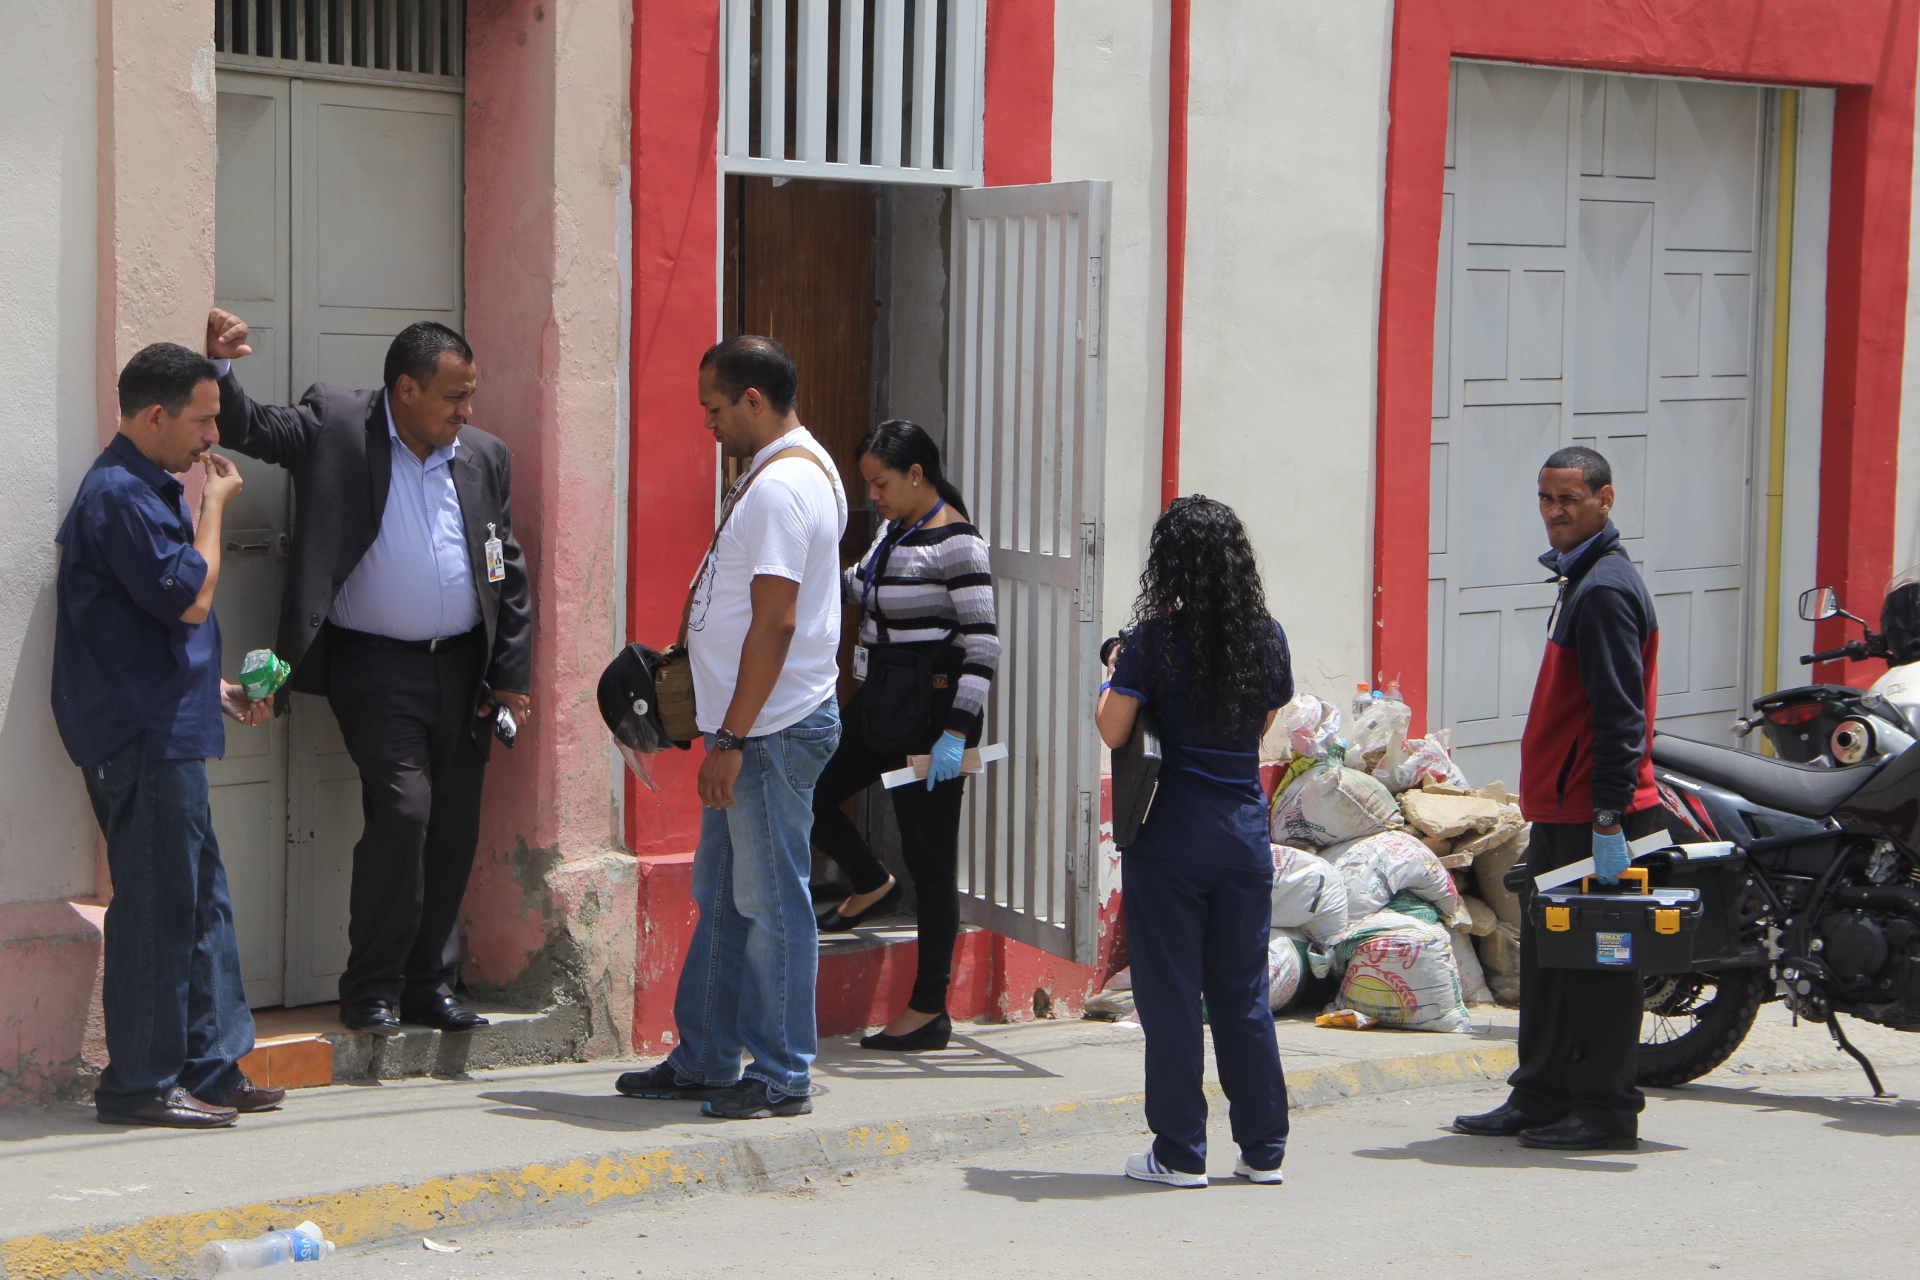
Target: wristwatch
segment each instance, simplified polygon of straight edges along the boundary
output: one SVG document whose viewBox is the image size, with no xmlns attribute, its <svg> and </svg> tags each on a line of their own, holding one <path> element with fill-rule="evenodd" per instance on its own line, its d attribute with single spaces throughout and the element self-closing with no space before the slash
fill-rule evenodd
<svg viewBox="0 0 1920 1280">
<path fill-rule="evenodd" d="M 744 747 L 745 739 L 722 727 L 713 736 L 712 749 L 716 751 L 738 751 Z"/>
<path fill-rule="evenodd" d="M 1620 822 L 1620 812 L 1609 809 L 1595 809 L 1593 816 L 1593 824 L 1595 828 L 1603 828 L 1615 826 Z"/>
</svg>

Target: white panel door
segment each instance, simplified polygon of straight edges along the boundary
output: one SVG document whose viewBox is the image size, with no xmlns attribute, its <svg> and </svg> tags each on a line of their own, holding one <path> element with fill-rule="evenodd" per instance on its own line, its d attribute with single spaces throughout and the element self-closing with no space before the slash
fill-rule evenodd
<svg viewBox="0 0 1920 1280">
<path fill-rule="evenodd" d="M 222 71 L 218 74 L 216 222 L 216 302 L 248 320 L 254 352 L 241 366 L 255 396 L 283 401 L 288 387 L 290 86 L 285 78 Z M 287 722 L 277 717 L 266 727 L 245 728 L 226 720 L 225 759 L 209 763 L 212 814 L 228 878 L 249 1005 L 278 1005 L 284 997 L 287 806 L 288 793 Z M 223 640 L 223 675 L 234 680 L 247 650 L 274 646 L 284 570 L 283 539 L 290 529 L 289 484 L 284 470 L 230 453 L 245 478 L 244 489 L 225 512 L 222 569 L 215 605 Z"/>
<path fill-rule="evenodd" d="M 1109 183 L 1091 181 L 961 190 L 956 194 L 952 276 L 950 470 L 991 550 L 1003 659 L 988 705 L 984 741 L 1006 743 L 1011 757 L 969 784 L 960 837 L 962 918 L 1060 956 L 1086 964 L 1094 960 L 1098 926 L 1099 750 L 1093 719 L 1100 612 L 1098 599 L 1104 390 L 1100 344 L 1102 267 L 1108 232 Z"/>
<path fill-rule="evenodd" d="M 1716 741 L 1744 699 L 1751 472 L 1766 94 L 1755 87 L 1457 62 L 1443 221 L 1432 434 L 1433 510 L 1430 532 L 1430 721 L 1453 728 L 1461 764 L 1474 782 L 1518 781 L 1519 745 L 1555 590 L 1534 558 L 1547 547 L 1535 500 L 1537 468 L 1552 450 L 1575 442 L 1599 449 L 1614 466 L 1615 521 L 1655 600 L 1661 629 L 1659 714 L 1663 729 Z"/>
<path fill-rule="evenodd" d="M 379 85 L 295 80 L 293 86 L 294 162 L 292 170 L 292 386 L 298 391 L 317 381 L 364 389 L 381 385 L 385 352 L 395 332 L 423 318 L 461 328 L 463 271 L 463 98 L 457 94 Z M 346 959 L 352 850 L 363 827 L 358 772 L 348 755 L 330 707 L 321 698 L 294 694 L 292 721 L 292 816 L 287 879 L 287 999 L 290 1005 L 332 1000 Z"/>
</svg>

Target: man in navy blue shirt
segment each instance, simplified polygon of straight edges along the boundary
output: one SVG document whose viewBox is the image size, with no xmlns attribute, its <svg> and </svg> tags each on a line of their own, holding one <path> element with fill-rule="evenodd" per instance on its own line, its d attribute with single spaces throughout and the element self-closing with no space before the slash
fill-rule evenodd
<svg viewBox="0 0 1920 1280">
<path fill-rule="evenodd" d="M 218 581 L 224 508 L 243 484 L 233 463 L 208 451 L 218 437 L 219 388 L 212 362 L 183 346 L 151 344 L 131 359 L 119 377 L 120 430 L 85 477 L 56 538 L 62 547 L 52 690 L 53 711 L 66 748 L 81 770 L 106 842 L 114 893 L 105 920 L 103 1006 L 109 1062 L 94 1093 L 100 1122 L 206 1128 L 231 1126 L 238 1113 L 276 1106 L 285 1091 L 252 1085 L 236 1064 L 253 1047 L 254 1027 L 244 994 L 230 899 L 211 819 L 205 761 L 224 755 L 223 711 L 245 725 L 263 723 L 270 709 L 220 677 L 220 631 L 211 606 Z M 197 533 L 175 477 L 199 463 L 206 474 Z"/>
</svg>

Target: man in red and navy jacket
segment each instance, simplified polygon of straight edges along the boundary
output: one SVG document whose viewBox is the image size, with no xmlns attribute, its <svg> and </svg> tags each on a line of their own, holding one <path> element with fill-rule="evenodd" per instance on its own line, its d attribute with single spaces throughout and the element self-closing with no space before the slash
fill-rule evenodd
<svg viewBox="0 0 1920 1280">
<path fill-rule="evenodd" d="M 1609 463 L 1596 451 L 1576 446 L 1554 452 L 1540 471 L 1538 499 L 1552 550 L 1539 559 L 1558 578 L 1559 592 L 1521 746 L 1521 808 L 1533 826 L 1525 870 L 1532 877 L 1592 858 L 1600 881 L 1614 884 L 1630 862 L 1628 842 L 1663 827 L 1650 757 L 1656 701 L 1658 632 L 1653 601 L 1609 517 L 1614 498 Z M 1455 1131 L 1478 1136 L 1518 1135 L 1522 1145 L 1556 1150 L 1637 1149 L 1637 1120 L 1645 1100 L 1635 1085 L 1644 991 L 1638 972 L 1541 968 L 1530 921 L 1522 926 L 1519 1061 L 1508 1102 L 1488 1115 L 1458 1117 Z"/>
</svg>

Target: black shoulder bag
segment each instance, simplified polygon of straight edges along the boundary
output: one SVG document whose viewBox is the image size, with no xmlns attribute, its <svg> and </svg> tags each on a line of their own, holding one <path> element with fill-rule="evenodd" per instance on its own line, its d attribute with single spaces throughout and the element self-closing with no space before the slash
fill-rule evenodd
<svg viewBox="0 0 1920 1280">
<path fill-rule="evenodd" d="M 1113 838 L 1116 848 L 1125 849 L 1133 844 L 1148 813 L 1157 787 L 1157 779 L 1162 761 L 1161 743 L 1148 704 L 1140 706 L 1128 743 L 1112 752 L 1111 768 L 1112 772 Z"/>
</svg>

